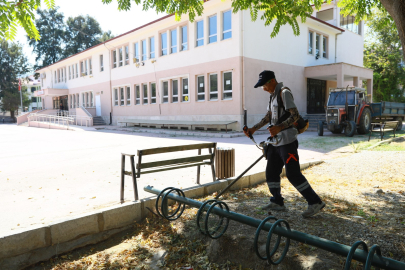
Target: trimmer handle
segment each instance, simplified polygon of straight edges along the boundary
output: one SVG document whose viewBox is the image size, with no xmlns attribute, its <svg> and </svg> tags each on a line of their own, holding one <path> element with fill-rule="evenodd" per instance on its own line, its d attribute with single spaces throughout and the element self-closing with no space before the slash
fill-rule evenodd
<svg viewBox="0 0 405 270">
<path fill-rule="evenodd" d="M 248 132 L 249 138 L 252 139 L 253 139 L 252 133 L 251 135 L 248 131 L 248 127 L 245 125 L 244 124 L 243 131 Z"/>
</svg>

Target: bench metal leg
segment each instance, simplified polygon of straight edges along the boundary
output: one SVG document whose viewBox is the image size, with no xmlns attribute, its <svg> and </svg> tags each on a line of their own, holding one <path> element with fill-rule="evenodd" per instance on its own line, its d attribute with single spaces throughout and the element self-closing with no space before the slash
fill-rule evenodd
<svg viewBox="0 0 405 270">
<path fill-rule="evenodd" d="M 213 181 L 214 182 L 216 181 L 215 170 L 214 164 L 215 156 L 215 148 L 214 151 L 213 160 L 211 160 L 211 166 Z M 212 154 L 212 150 L 213 149 L 209 148 L 209 153 Z"/>
<path fill-rule="evenodd" d="M 125 155 L 122 154 L 121 163 L 121 182 L 120 199 L 121 203 L 125 202 L 124 201 L 124 185 L 125 169 Z"/>
<path fill-rule="evenodd" d="M 131 170 L 133 183 L 134 191 L 134 195 L 135 201 L 139 200 L 138 193 L 136 178 L 135 168 L 134 161 L 134 156 L 130 156 Z"/>
<path fill-rule="evenodd" d="M 197 184 L 200 184 L 200 166 L 201 168 L 200 164 L 197 168 Z M 198 149 L 198 155 L 201 155 L 201 149 Z"/>
</svg>

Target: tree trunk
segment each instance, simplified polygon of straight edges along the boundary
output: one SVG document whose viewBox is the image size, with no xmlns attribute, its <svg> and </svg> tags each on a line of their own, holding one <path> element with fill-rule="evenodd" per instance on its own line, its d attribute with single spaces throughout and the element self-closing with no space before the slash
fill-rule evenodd
<svg viewBox="0 0 405 270">
<path fill-rule="evenodd" d="M 10 118 L 15 122 L 16 121 L 15 116 L 15 112 L 16 111 L 10 110 Z"/>
<path fill-rule="evenodd" d="M 396 25 L 401 42 L 402 46 L 403 58 L 405 62 L 405 0 L 380 0 L 382 4 L 391 16 L 393 19 Z"/>
</svg>

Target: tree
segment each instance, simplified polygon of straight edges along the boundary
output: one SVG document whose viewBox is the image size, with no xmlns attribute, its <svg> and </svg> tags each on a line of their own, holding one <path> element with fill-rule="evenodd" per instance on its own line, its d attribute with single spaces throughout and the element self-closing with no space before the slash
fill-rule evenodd
<svg viewBox="0 0 405 270">
<path fill-rule="evenodd" d="M 63 51 L 62 45 L 64 36 L 65 27 L 64 20 L 63 22 L 64 17 L 63 13 L 58 13 L 58 7 L 53 9 L 48 10 L 44 10 L 38 9 L 37 11 L 39 18 L 34 22 L 41 36 L 41 40 L 36 40 L 27 36 L 29 45 L 33 47 L 33 51 L 36 55 L 36 64 L 33 69 L 38 69 L 52 64 L 62 59 Z"/>
<path fill-rule="evenodd" d="M 22 26 L 28 35 L 29 36 L 37 40 L 40 38 L 37 30 L 33 22 L 35 19 L 34 11 L 41 5 L 41 0 L 22 0 L 14 1 L 4 0 L 0 0 L 0 39 L 5 38 L 9 40 L 14 40 L 16 36 L 17 32 L 17 27 L 18 25 Z M 43 0 L 48 8 L 54 8 L 54 0 Z"/>
<path fill-rule="evenodd" d="M 373 16 L 368 22 L 369 30 L 367 33 L 364 54 L 364 66 L 373 70 L 374 72 L 373 77 L 374 101 L 378 102 L 382 100 L 387 101 L 405 102 L 404 90 L 405 82 L 405 68 L 402 61 L 401 44 L 396 27 L 392 24 L 386 24 L 389 20 L 388 13 L 377 10 L 373 12 Z"/>
<path fill-rule="evenodd" d="M 17 110 L 21 102 L 18 90 L 18 78 L 21 78 L 22 76 L 30 71 L 27 58 L 23 53 L 22 46 L 18 43 L 10 43 L 5 40 L 0 40 L 0 90 L 1 88 L 0 96 L 2 99 L 2 105 L 4 110 L 10 111 L 12 119 L 14 116 L 14 111 Z"/>
<path fill-rule="evenodd" d="M 66 28 L 64 37 L 66 46 L 63 53 L 64 57 L 66 57 L 75 54 L 95 45 L 101 43 L 100 39 L 103 33 L 98 22 L 94 18 L 89 16 L 90 15 L 82 16 L 81 15 L 73 18 L 69 17 L 66 23 L 67 27 Z"/>
<path fill-rule="evenodd" d="M 115 37 L 116 36 L 112 35 L 111 30 L 107 30 L 109 31 L 103 33 L 103 34 L 99 40 L 100 42 L 104 42 Z"/>
</svg>

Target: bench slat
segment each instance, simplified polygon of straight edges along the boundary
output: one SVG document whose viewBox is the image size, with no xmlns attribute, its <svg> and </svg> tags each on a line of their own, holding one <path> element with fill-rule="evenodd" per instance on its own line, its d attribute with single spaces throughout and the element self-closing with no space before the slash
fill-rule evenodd
<svg viewBox="0 0 405 270">
<path fill-rule="evenodd" d="M 201 162 L 199 163 L 195 163 L 187 165 L 178 166 L 174 167 L 171 167 L 160 169 L 145 171 L 141 171 L 141 175 L 144 174 L 152 173 L 157 172 L 165 171 L 169 170 L 185 168 L 189 167 L 205 165 L 211 165 L 211 163 L 209 162 Z"/>
<path fill-rule="evenodd" d="M 141 155 L 146 155 L 164 153 L 179 151 L 191 150 L 207 148 L 214 148 L 216 145 L 216 143 L 202 143 L 204 144 L 185 145 L 179 146 L 175 146 L 156 148 L 148 149 L 138 150 L 138 156 Z"/>
<path fill-rule="evenodd" d="M 212 153 L 207 155 L 203 155 L 191 157 L 174 159 L 170 160 L 164 160 L 160 161 L 137 164 L 137 170 L 141 169 L 141 170 L 154 167 L 157 167 L 169 165 L 174 165 L 184 163 L 196 162 L 200 162 L 209 159 L 211 160 L 213 156 L 212 157 Z"/>
</svg>

